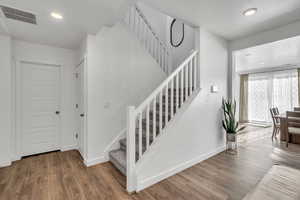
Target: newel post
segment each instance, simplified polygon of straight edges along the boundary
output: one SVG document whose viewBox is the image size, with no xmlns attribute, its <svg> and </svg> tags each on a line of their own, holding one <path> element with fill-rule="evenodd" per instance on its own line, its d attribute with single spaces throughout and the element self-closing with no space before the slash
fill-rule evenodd
<svg viewBox="0 0 300 200">
<path fill-rule="evenodd" d="M 126 134 L 127 138 L 127 150 L 126 148 L 127 154 L 127 191 L 130 193 L 134 192 L 136 188 L 136 183 L 135 168 L 136 160 L 135 155 L 136 157 L 135 140 L 135 120 L 136 122 L 135 108 L 134 106 L 131 106 L 127 107 L 127 130 Z"/>
</svg>

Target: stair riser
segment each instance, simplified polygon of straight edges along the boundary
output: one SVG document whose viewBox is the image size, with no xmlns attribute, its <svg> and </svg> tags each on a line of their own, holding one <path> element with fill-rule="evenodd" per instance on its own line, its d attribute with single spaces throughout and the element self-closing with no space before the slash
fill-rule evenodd
<svg viewBox="0 0 300 200">
<path fill-rule="evenodd" d="M 126 176 L 126 165 L 125 167 L 120 164 L 117 160 L 110 156 L 110 162 L 112 162 L 115 167 L 125 176 Z"/>
</svg>

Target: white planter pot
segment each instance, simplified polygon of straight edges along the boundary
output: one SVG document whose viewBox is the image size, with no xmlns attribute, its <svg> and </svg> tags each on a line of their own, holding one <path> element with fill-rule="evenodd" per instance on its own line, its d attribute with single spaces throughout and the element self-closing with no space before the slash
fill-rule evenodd
<svg viewBox="0 0 300 200">
<path fill-rule="evenodd" d="M 227 140 L 230 142 L 236 142 L 237 140 L 237 134 L 233 134 L 227 133 Z"/>
</svg>

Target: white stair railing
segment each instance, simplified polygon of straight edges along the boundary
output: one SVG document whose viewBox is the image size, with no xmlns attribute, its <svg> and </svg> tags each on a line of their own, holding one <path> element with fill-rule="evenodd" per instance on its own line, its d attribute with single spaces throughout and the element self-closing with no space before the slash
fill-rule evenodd
<svg viewBox="0 0 300 200">
<path fill-rule="evenodd" d="M 140 161 L 143 156 L 149 149 L 153 143 L 157 138 L 157 136 L 162 134 L 164 129 L 166 126 L 178 111 L 194 92 L 198 89 L 199 71 L 197 59 L 198 57 L 198 52 L 194 51 L 173 73 L 169 75 L 167 79 L 140 105 L 136 108 L 133 106 L 129 106 L 127 112 L 127 188 L 128 192 L 133 192 L 135 185 L 135 170 L 136 164 Z"/>
<path fill-rule="evenodd" d="M 136 35 L 146 49 L 157 62 L 165 73 L 169 74 L 171 71 L 171 57 L 167 47 L 166 46 L 160 39 L 158 35 L 151 26 L 150 24 L 142 12 L 138 7 L 139 6 L 135 5 L 129 10 L 125 18 L 125 22 L 129 27 Z"/>
</svg>

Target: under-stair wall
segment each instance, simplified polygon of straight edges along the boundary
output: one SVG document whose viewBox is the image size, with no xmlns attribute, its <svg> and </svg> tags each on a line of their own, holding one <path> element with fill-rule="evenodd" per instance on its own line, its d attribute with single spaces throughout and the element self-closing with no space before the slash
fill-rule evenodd
<svg viewBox="0 0 300 200">
<path fill-rule="evenodd" d="M 137 105 L 143 101 L 166 77 L 165 73 L 161 69 L 152 57 L 146 52 L 137 39 L 128 29 L 124 23 L 119 23 L 112 27 L 105 27 L 95 36 L 89 35 L 87 41 L 87 114 L 87 129 L 88 147 L 87 158 L 85 162 L 88 166 L 109 160 L 107 154 L 111 144 L 119 135 L 126 126 L 126 107 L 132 104 Z"/>
<path fill-rule="evenodd" d="M 142 160 L 137 163 L 135 172 L 136 176 L 135 182 L 135 191 L 139 191 L 183 170 L 192 166 L 224 150 L 225 148 L 225 139 L 221 124 L 222 115 L 221 108 L 222 97 L 227 97 L 228 52 L 227 45 L 227 41 L 205 30 L 200 29 L 199 44 L 200 73 L 201 89 L 188 103 L 188 105 L 183 107 L 183 110 L 176 119 L 168 128 L 166 133 L 161 136 L 151 148 L 151 151 L 145 154 Z M 211 93 L 211 85 L 219 86 L 219 93 Z"/>
<path fill-rule="evenodd" d="M 201 29 L 200 34 L 200 49 L 201 91 L 193 100 L 189 106 L 175 123 L 168 129 L 168 133 L 162 136 L 156 144 L 152 147 L 152 152 L 146 155 L 142 162 L 137 167 L 137 186 L 136 190 L 139 191 L 166 178 L 198 163 L 224 150 L 225 148 L 225 139 L 221 124 L 222 114 L 221 109 L 222 97 L 227 97 L 228 52 L 227 45 L 227 41 L 205 30 Z M 219 86 L 219 93 L 211 93 L 211 85 Z"/>
</svg>

